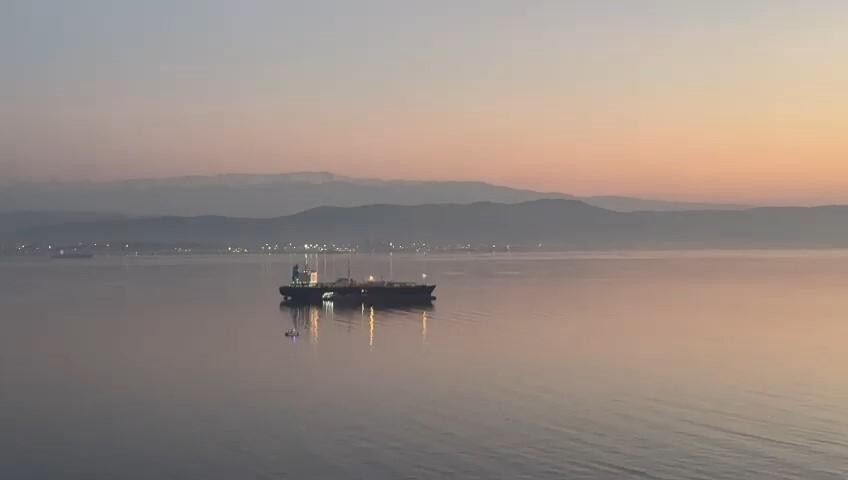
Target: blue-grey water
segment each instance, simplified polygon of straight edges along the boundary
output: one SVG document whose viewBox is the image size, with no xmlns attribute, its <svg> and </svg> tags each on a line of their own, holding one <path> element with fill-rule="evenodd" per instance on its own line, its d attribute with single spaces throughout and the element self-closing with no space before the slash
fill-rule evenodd
<svg viewBox="0 0 848 480">
<path fill-rule="evenodd" d="M 274 479 L 418 479 L 845 479 L 848 475 L 848 252 L 692 252 L 548 255 L 393 256 L 354 256 L 353 274 L 435 281 L 438 298 L 430 308 L 385 309 L 295 308 L 281 306 L 276 287 L 287 279 L 292 256 L 97 258 L 89 260 L 0 259 L 0 479 Z M 345 257 L 311 260 L 329 275 L 344 275 Z M 283 335 L 294 325 L 303 332 L 295 341 Z"/>
</svg>

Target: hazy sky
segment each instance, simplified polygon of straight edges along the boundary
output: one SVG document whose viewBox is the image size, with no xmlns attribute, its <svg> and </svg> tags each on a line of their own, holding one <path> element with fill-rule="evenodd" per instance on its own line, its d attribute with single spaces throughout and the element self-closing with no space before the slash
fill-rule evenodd
<svg viewBox="0 0 848 480">
<path fill-rule="evenodd" d="M 511 185 L 581 194 L 625 194 L 669 198 L 782 203 L 848 203 L 848 1 L 721 0 L 571 1 L 316 1 L 300 2 L 74 1 L 0 0 L 0 180 L 99 179 L 197 174 L 326 170 L 348 175 L 424 179 L 478 179 Z"/>
</svg>

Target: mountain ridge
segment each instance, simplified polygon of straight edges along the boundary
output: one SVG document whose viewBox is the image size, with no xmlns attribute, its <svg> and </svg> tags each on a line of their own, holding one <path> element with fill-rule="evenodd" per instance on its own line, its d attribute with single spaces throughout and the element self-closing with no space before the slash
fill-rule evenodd
<svg viewBox="0 0 848 480">
<path fill-rule="evenodd" d="M 126 218 L 26 228 L 17 233 L 17 238 L 28 241 L 55 242 L 120 241 L 162 243 L 190 242 L 218 246 L 230 244 L 259 245 L 266 243 L 354 243 L 366 245 L 384 242 L 427 242 L 431 244 L 491 244 L 535 245 L 541 243 L 554 248 L 576 249 L 654 248 L 848 248 L 848 206 L 794 207 L 763 207 L 737 211 L 708 210 L 673 212 L 616 212 L 569 199 L 544 199 L 514 204 L 479 202 L 470 204 L 380 205 L 349 207 L 319 207 L 295 214 L 267 219 L 236 218 L 221 216 L 162 216 L 133 219 Z"/>
<path fill-rule="evenodd" d="M 517 203 L 545 198 L 580 199 L 592 205 L 619 211 L 650 210 L 691 210 L 707 208 L 742 209 L 743 205 L 680 202 L 613 196 L 578 197 L 560 192 L 542 192 L 475 181 L 390 180 L 347 177 L 327 172 L 296 172 L 281 174 L 226 174 L 214 176 L 190 176 L 155 179 L 139 179 L 104 182 L 32 182 L 0 187 L 0 211 L 9 212 L 22 210 L 99 212 L 138 216 L 153 215 L 197 216 L 214 214 L 235 217 L 268 218 L 295 213 L 319 206 L 361 206 L 375 204 L 417 205 L 435 203 L 472 203 L 478 201 L 491 201 L 503 203 Z"/>
</svg>

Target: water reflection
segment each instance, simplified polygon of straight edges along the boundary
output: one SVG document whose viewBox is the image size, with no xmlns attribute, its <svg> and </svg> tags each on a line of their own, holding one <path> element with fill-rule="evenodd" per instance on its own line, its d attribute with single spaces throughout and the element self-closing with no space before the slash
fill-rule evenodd
<svg viewBox="0 0 848 480">
<path fill-rule="evenodd" d="M 281 302 L 279 307 L 282 312 L 287 312 L 291 319 L 292 327 L 302 334 L 308 334 L 310 343 L 317 345 L 320 337 L 322 320 L 327 320 L 335 324 L 344 325 L 347 332 L 351 332 L 354 328 L 368 328 L 368 344 L 370 351 L 375 347 L 378 323 L 383 322 L 388 318 L 418 318 L 420 323 L 418 328 L 422 344 L 427 342 L 428 321 L 434 308 L 432 303 L 414 306 L 408 304 L 392 307 L 380 307 L 374 306 L 342 304 L 335 305 L 331 302 L 325 302 L 321 305 Z"/>
<path fill-rule="evenodd" d="M 784 258 L 561 258 L 534 255 L 513 260 L 450 257 L 434 260 L 429 268 L 443 290 L 435 307 L 327 306 L 274 306 L 279 277 L 258 270 L 255 258 L 106 258 L 74 265 L 24 259 L 0 262 L 0 446 L 0 478 L 92 478 L 167 477 L 210 480 L 246 477 L 335 478 L 466 478 L 738 479 L 846 480 L 848 441 L 848 321 L 848 255 L 802 254 Z M 418 264 L 394 257 L 395 273 L 420 271 Z M 379 271 L 378 257 L 360 258 L 361 271 Z M 283 334 L 294 325 L 301 333 L 295 345 Z M 498 271 L 534 271 L 518 281 Z M 121 296 L 107 286 L 128 285 Z M 158 459 L 154 466 L 140 465 L 147 458 Z"/>
<path fill-rule="evenodd" d="M 373 350 L 374 342 L 374 337 L 375 321 L 374 310 L 373 306 L 369 308 L 369 348 Z"/>
<path fill-rule="evenodd" d="M 292 323 L 293 329 L 299 332 L 309 331 L 309 335 L 310 343 L 317 344 L 319 340 L 320 322 L 322 313 L 320 307 L 315 307 L 307 305 L 289 305 L 284 302 L 280 304 L 280 309 L 289 311 Z M 293 342 L 298 337 L 291 337 Z"/>
<path fill-rule="evenodd" d="M 422 344 L 426 344 L 427 336 L 427 311 L 422 311 L 421 333 L 422 339 Z"/>
<path fill-rule="evenodd" d="M 310 339 L 311 343 L 316 344 L 318 343 L 319 337 L 320 311 L 316 310 L 310 310 L 309 315 Z"/>
</svg>

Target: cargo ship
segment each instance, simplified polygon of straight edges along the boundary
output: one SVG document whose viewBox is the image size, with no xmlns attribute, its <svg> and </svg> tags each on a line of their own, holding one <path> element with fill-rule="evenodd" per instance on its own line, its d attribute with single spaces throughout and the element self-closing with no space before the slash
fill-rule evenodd
<svg viewBox="0 0 848 480">
<path fill-rule="evenodd" d="M 279 291 L 286 302 L 305 304 L 319 304 L 325 302 L 352 304 L 405 304 L 428 303 L 436 299 L 432 294 L 437 285 L 420 283 L 376 280 L 372 277 L 365 281 L 356 281 L 349 277 L 341 278 L 333 282 L 318 282 L 318 272 L 307 267 L 301 270 L 298 264 L 292 268 L 291 284 L 279 287 Z"/>
</svg>

